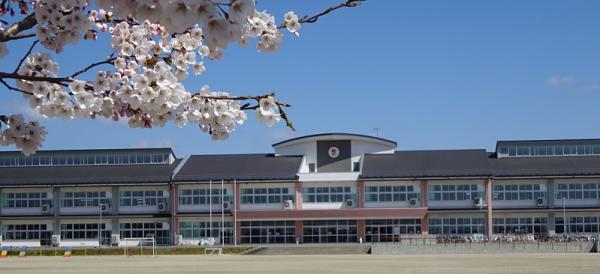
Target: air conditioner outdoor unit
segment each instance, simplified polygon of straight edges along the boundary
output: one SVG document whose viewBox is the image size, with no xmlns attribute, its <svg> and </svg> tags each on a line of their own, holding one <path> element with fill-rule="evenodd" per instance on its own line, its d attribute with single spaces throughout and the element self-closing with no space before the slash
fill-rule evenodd
<svg viewBox="0 0 600 274">
<path fill-rule="evenodd" d="M 479 197 L 477 197 L 473 199 L 473 205 L 476 207 L 483 207 L 483 199 Z"/>
<path fill-rule="evenodd" d="M 546 205 L 546 201 L 545 198 L 540 197 L 536 199 L 536 206 L 539 207 L 544 207 Z"/>
<path fill-rule="evenodd" d="M 409 207 L 418 207 L 419 205 L 419 199 L 417 198 L 410 198 L 408 202 Z"/>
<path fill-rule="evenodd" d="M 108 204 L 100 204 L 100 210 L 104 213 L 106 213 L 110 211 L 110 205 Z"/>
<path fill-rule="evenodd" d="M 49 214 L 50 212 L 51 206 L 48 204 L 45 204 L 41 205 L 41 210 L 43 214 Z"/>
<path fill-rule="evenodd" d="M 226 201 L 224 203 L 223 201 L 222 207 L 223 205 L 223 209 L 230 209 L 231 205 L 231 203 Z"/>
<path fill-rule="evenodd" d="M 351 208 L 355 207 L 355 201 L 353 200 L 346 200 L 345 205 L 345 207 Z"/>
<path fill-rule="evenodd" d="M 288 200 L 284 201 L 284 209 L 293 209 L 294 207 L 293 200 Z"/>
<path fill-rule="evenodd" d="M 164 212 L 168 211 L 168 207 L 167 203 L 158 203 L 158 209 L 160 212 Z"/>
<path fill-rule="evenodd" d="M 52 235 L 51 242 L 52 246 L 59 246 L 60 244 L 61 239 L 61 235 Z"/>
</svg>

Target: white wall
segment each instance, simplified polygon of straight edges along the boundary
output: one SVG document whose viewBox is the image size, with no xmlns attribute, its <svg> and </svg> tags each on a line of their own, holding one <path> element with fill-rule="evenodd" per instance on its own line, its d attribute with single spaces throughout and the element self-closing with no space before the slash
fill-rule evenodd
<svg viewBox="0 0 600 274">
<path fill-rule="evenodd" d="M 86 239 L 66 240 L 62 240 L 62 238 L 59 244 L 60 247 L 99 247 L 100 245 L 98 240 L 96 239 Z"/>
<path fill-rule="evenodd" d="M 317 167 L 317 148 L 316 141 L 309 141 L 278 148 L 275 150 L 275 154 L 284 156 L 287 155 L 303 155 L 304 157 L 302 163 L 300 168 L 299 166 L 299 173 L 308 173 L 309 169 L 308 167 L 309 163 L 314 163 Z"/>
</svg>

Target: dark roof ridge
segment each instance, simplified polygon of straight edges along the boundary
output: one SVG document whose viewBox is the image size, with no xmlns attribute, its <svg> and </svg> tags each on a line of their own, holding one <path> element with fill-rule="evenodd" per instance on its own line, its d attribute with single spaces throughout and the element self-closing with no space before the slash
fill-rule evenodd
<svg viewBox="0 0 600 274">
<path fill-rule="evenodd" d="M 283 157 L 303 157 L 303 155 L 278 155 L 274 153 L 232 153 L 218 154 L 214 153 L 216 154 L 192 154 L 189 156 L 193 157 L 197 157 L 218 156 L 264 156 Z"/>
<path fill-rule="evenodd" d="M 566 138 L 568 139 L 534 139 L 524 140 L 526 139 L 518 140 L 499 140 L 496 142 L 516 142 L 514 143 L 521 142 L 579 142 L 584 141 L 582 142 L 589 141 L 600 141 L 600 138 L 592 138 L 576 139 L 572 139 Z"/>
<path fill-rule="evenodd" d="M 402 152 L 450 152 L 469 151 L 476 151 L 481 152 L 479 151 L 489 152 L 485 149 L 473 148 L 475 149 L 440 149 L 420 150 L 398 150 L 394 151 L 395 153 Z M 379 154 L 383 155 L 385 153 L 371 153 L 368 155 L 379 155 Z"/>
</svg>

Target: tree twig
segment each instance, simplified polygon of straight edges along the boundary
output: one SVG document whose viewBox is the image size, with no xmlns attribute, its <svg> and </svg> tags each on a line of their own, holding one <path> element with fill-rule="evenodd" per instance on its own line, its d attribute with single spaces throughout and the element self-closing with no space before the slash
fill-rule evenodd
<svg viewBox="0 0 600 274">
<path fill-rule="evenodd" d="M 30 33 L 28 34 L 19 34 L 11 36 L 10 36 L 6 38 L 1 42 L 7 42 L 13 40 L 25 39 L 28 38 L 34 37 L 37 35 L 34 33 Z"/>
<path fill-rule="evenodd" d="M 10 26 L 4 31 L 0 33 L 0 42 L 4 42 L 17 39 L 27 38 L 26 35 L 16 36 L 20 33 L 26 30 L 33 28 L 37 23 L 34 13 L 31 13 L 22 20 Z M 32 36 L 27 36 L 30 37 Z"/>
<path fill-rule="evenodd" d="M 35 40 L 32 44 L 29 49 L 26 53 L 21 59 L 17 66 L 13 72 L 13 73 L 17 73 L 20 68 L 25 60 L 31 53 L 33 49 L 39 41 L 40 40 Z"/>
<path fill-rule="evenodd" d="M 367 0 L 346 0 L 346 1 L 330 7 L 319 13 L 315 15 L 308 17 L 310 16 L 305 16 L 300 19 L 299 19 L 298 23 L 302 24 L 305 23 L 315 23 L 319 18 L 336 10 L 341 8 L 348 7 L 356 7 L 366 1 Z M 285 24 L 282 24 L 277 27 L 280 29 L 286 28 Z"/>
<path fill-rule="evenodd" d="M 203 95 L 198 92 L 193 94 L 192 93 L 192 97 L 196 96 L 204 99 L 221 100 L 259 100 L 271 96 L 271 97 L 275 96 L 275 93 L 269 93 L 261 95 L 249 96 L 219 96 Z"/>
<path fill-rule="evenodd" d="M 11 86 L 7 83 L 6 82 L 5 80 L 0 78 L 0 83 L 6 87 L 6 88 L 10 90 L 20 92 L 29 95 L 33 95 L 33 93 L 22 90 Z"/>
<path fill-rule="evenodd" d="M 279 112 L 282 119 L 286 122 L 286 126 L 290 128 L 291 130 L 296 131 L 295 127 L 294 127 L 292 122 L 287 116 L 287 115 L 280 104 L 278 104 Z"/>
<path fill-rule="evenodd" d="M 72 74 L 69 78 L 74 78 L 90 70 L 90 69 L 100 65 L 107 64 L 111 64 L 118 58 L 116 57 L 112 57 L 110 58 L 99 62 L 93 63 L 82 69 Z"/>
<path fill-rule="evenodd" d="M 73 82 L 73 80 L 68 78 L 55 77 L 35 76 L 22 75 L 17 73 L 12 73 L 0 72 L 0 79 L 6 78 L 9 79 L 25 80 L 29 81 L 46 82 L 57 84 L 64 86 L 69 86 L 65 83 L 67 83 Z"/>
</svg>

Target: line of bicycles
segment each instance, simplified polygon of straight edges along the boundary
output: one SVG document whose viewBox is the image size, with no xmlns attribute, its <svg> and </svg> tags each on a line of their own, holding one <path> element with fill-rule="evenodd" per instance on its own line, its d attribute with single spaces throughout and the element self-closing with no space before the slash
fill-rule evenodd
<svg viewBox="0 0 600 274">
<path fill-rule="evenodd" d="M 579 234 L 565 234 L 548 236 L 543 234 L 494 234 L 490 242 L 511 243 L 522 243 L 545 242 L 563 243 L 566 242 L 585 242 L 594 241 L 599 239 L 599 235 Z M 472 234 L 470 235 L 436 235 L 436 243 L 466 243 L 489 242 L 487 236 L 483 234 Z"/>
</svg>

